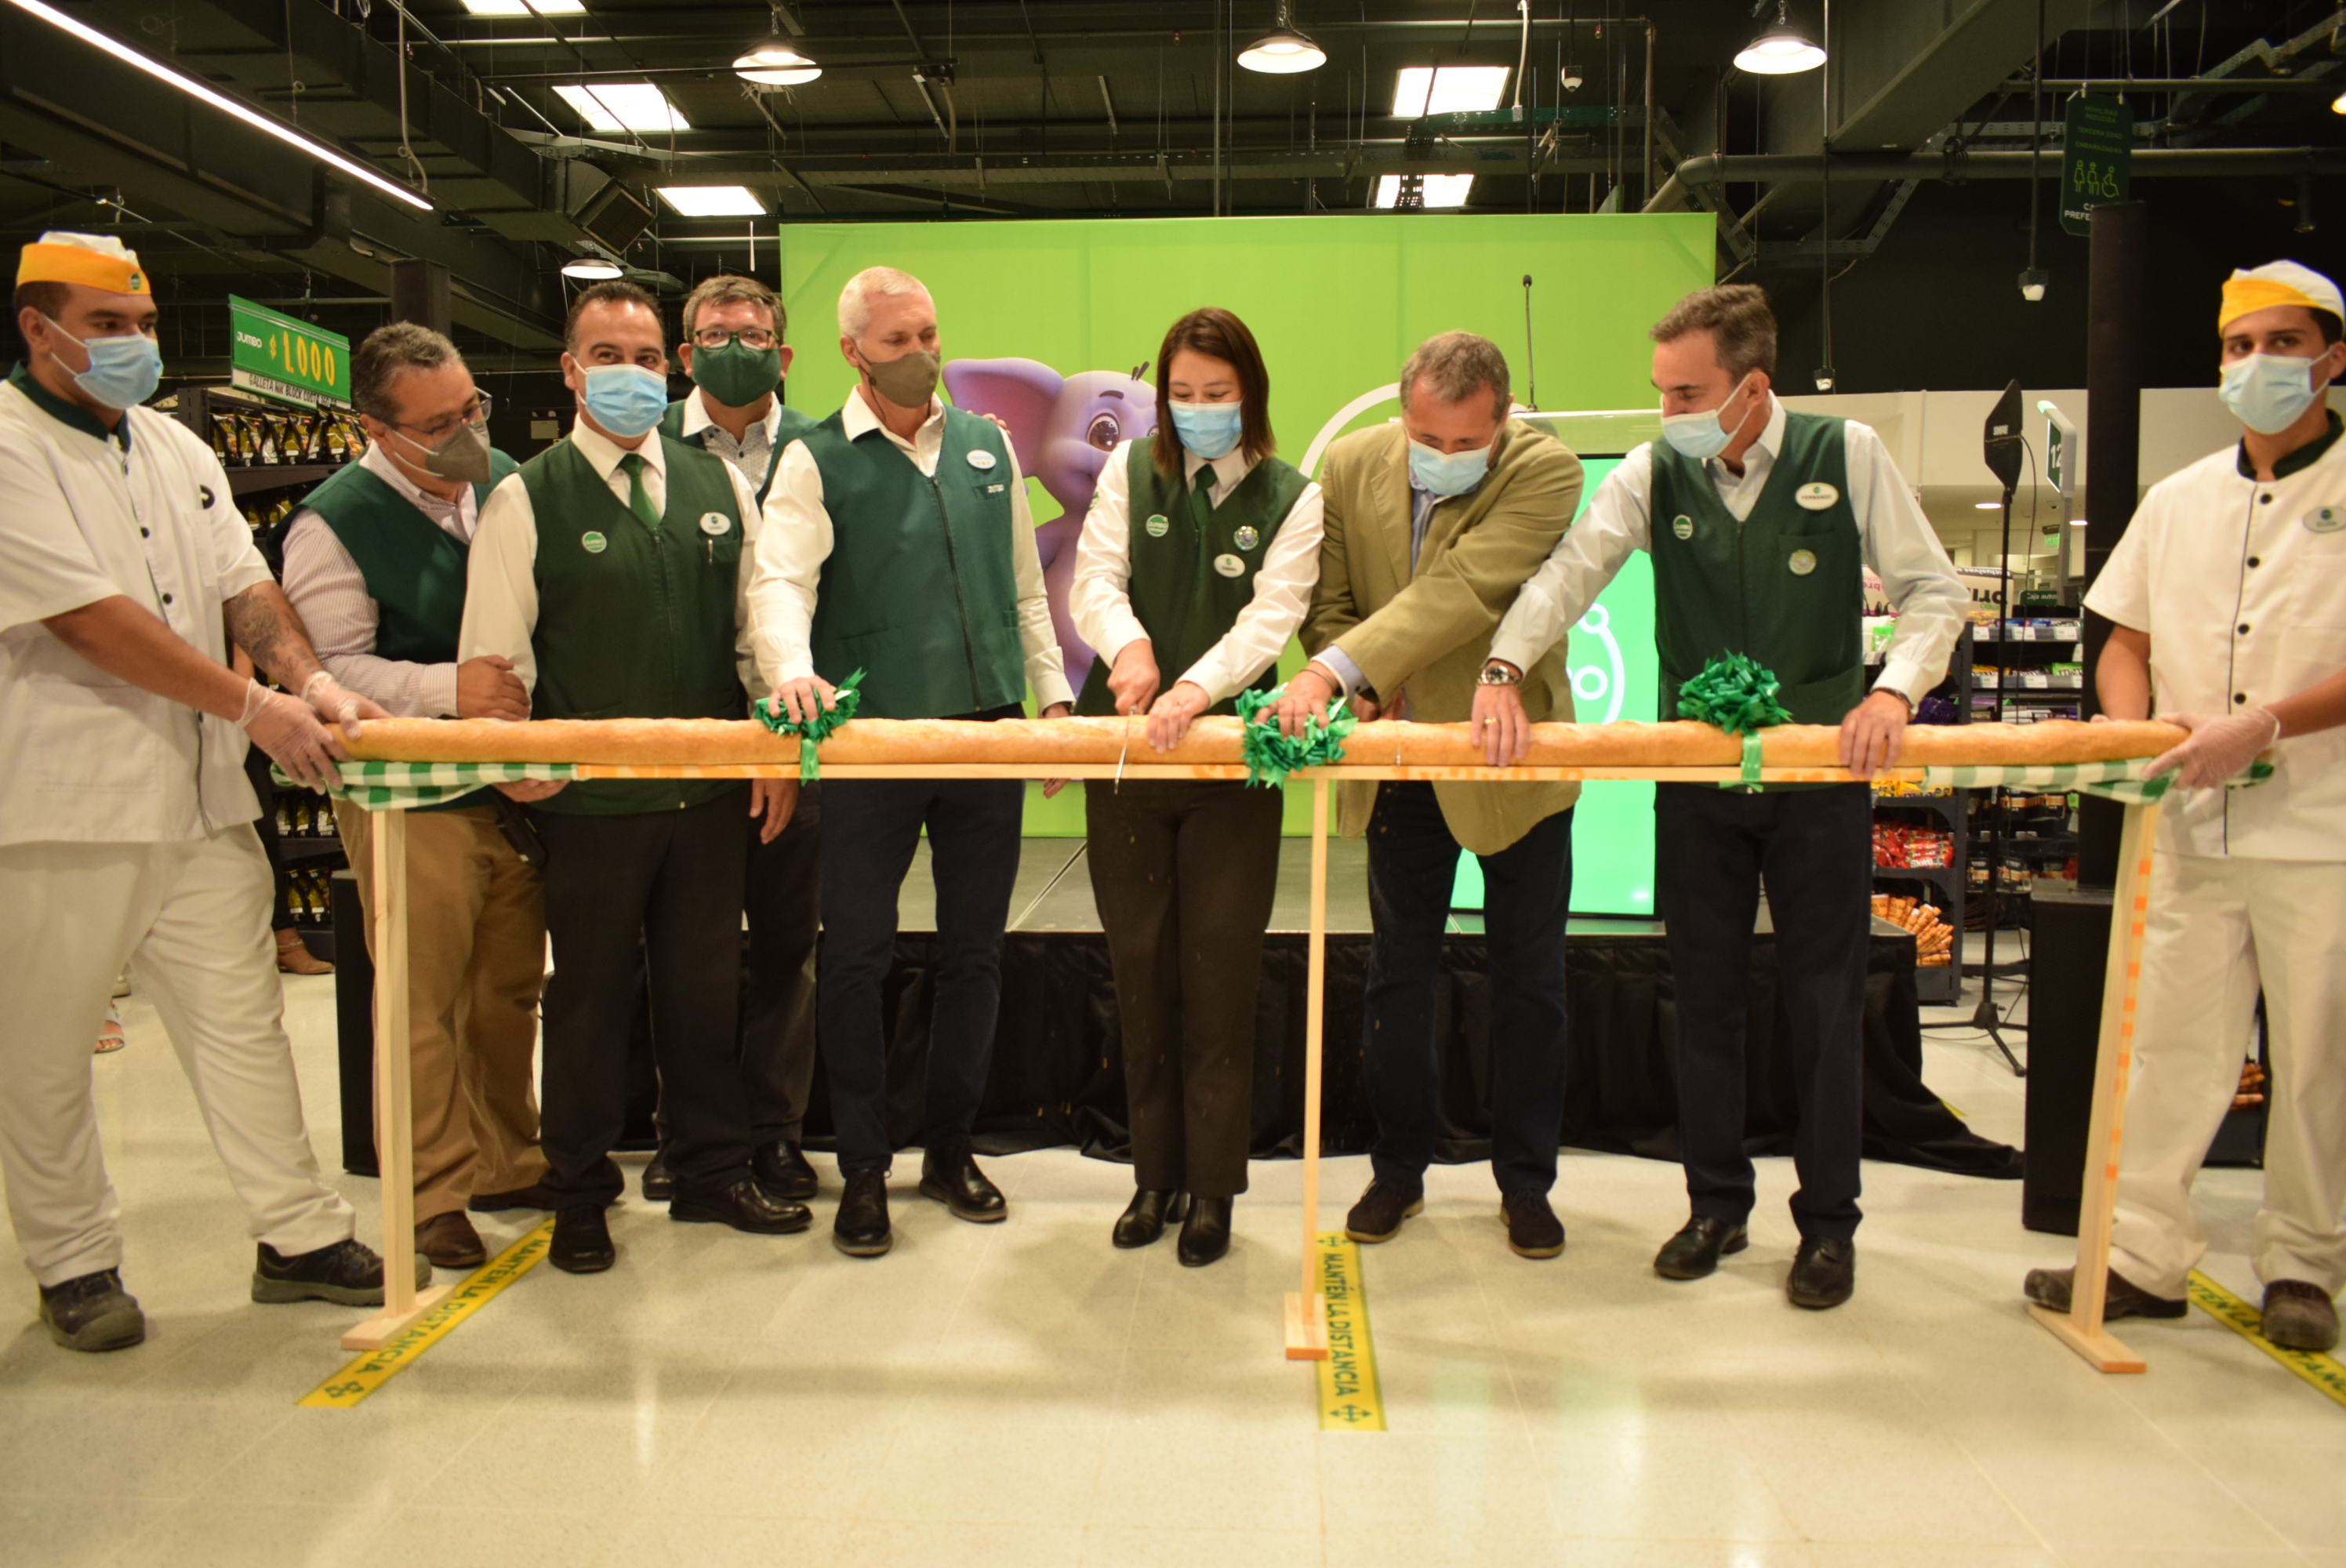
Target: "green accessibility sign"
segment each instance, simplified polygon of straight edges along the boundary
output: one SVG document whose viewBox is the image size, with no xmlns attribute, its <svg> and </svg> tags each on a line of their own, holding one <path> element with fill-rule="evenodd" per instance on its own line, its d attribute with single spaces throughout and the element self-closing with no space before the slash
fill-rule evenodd
<svg viewBox="0 0 2346 1568">
<path fill-rule="evenodd" d="M 2082 238 L 2091 235 L 2090 214 L 2094 205 L 2128 199 L 2134 112 L 2115 97 L 2080 96 L 2070 98 L 2065 107 L 2059 216 L 2065 231 Z"/>
<path fill-rule="evenodd" d="M 304 406 L 350 406 L 350 346 L 348 339 L 232 295 L 230 299 L 232 331 L 231 384 L 274 400 Z"/>
</svg>

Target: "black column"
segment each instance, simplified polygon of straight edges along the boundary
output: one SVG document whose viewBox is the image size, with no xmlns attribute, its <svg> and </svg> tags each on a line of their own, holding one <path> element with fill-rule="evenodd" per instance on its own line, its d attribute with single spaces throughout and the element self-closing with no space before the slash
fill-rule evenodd
<svg viewBox="0 0 2346 1568">
<path fill-rule="evenodd" d="M 2085 510 L 2087 522 L 2082 587 L 2089 589 L 2127 529 L 2138 500 L 2142 341 L 2147 261 L 2147 213 L 2144 202 L 2100 204 L 2092 209 Z M 2079 881 L 2087 886 L 2114 886 L 2123 808 L 2113 802 L 2086 796 L 2080 810 Z M 2094 680 L 2111 624 L 2098 616 L 2084 616 L 2086 676 L 2082 711 L 2088 716 L 2098 710 Z"/>
<path fill-rule="evenodd" d="M 389 263 L 392 319 L 419 324 L 445 335 L 451 331 L 450 274 L 446 265 L 423 259 L 394 260 Z"/>
</svg>

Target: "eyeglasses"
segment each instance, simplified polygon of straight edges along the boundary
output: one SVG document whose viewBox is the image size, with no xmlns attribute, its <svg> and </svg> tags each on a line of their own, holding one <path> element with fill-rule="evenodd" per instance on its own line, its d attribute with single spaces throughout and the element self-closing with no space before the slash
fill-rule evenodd
<svg viewBox="0 0 2346 1568">
<path fill-rule="evenodd" d="M 484 424 L 490 416 L 493 404 L 493 393 L 476 391 L 473 402 L 462 412 L 429 426 L 408 425 L 402 422 L 385 421 L 400 429 L 414 432 L 428 445 L 435 445 L 457 433 L 463 426 Z"/>
<path fill-rule="evenodd" d="M 715 351 L 722 350 L 730 342 L 737 341 L 753 351 L 763 351 L 774 348 L 780 340 L 770 329 L 751 328 L 736 331 L 712 327 L 697 330 L 691 339 L 696 347 Z"/>
</svg>

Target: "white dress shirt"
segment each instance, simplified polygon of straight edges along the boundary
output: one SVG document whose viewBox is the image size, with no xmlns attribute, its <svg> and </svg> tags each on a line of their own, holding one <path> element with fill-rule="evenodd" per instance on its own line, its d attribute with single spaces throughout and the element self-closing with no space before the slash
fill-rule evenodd
<svg viewBox="0 0 2346 1568">
<path fill-rule="evenodd" d="M 1869 425 L 1844 421 L 1848 497 L 1861 534 L 1863 560 L 1880 577 L 1898 624 L 1874 690 L 1890 689 L 1915 706 L 1945 675 L 1953 647 L 1968 617 L 1969 600 L 1950 559 L 1877 433 Z M 1494 640 L 1491 657 L 1527 669 L 1585 614 L 1632 551 L 1651 548 L 1652 444 L 1637 446 L 1602 483 L 1584 513 L 1520 592 Z M 1787 410 L 1771 393 L 1769 423 L 1746 454 L 1739 476 L 1716 457 L 1704 464 L 1724 504 L 1739 523 L 1748 519 L 1770 477 L 1787 427 Z"/>
<path fill-rule="evenodd" d="M 747 591 L 755 654 L 768 687 L 814 674 L 811 643 L 822 568 L 833 547 L 833 525 L 824 500 L 820 469 L 802 441 L 786 446 L 766 501 L 764 542 Z M 1013 505 L 1012 552 L 1025 672 L 1038 709 L 1073 701 L 1050 612 L 1025 480 L 1012 448 L 1008 493 Z M 923 475 L 933 478 L 940 460 L 945 423 L 944 402 L 933 396 L 930 415 L 909 442 L 885 427 L 859 390 L 849 396 L 842 410 L 843 433 L 851 442 L 876 429 L 913 461 Z"/>
<path fill-rule="evenodd" d="M 773 396 L 765 418 L 750 423 L 739 442 L 709 415 L 702 389 L 696 386 L 684 401 L 680 434 L 688 441 L 709 432 L 702 443 L 704 449 L 725 460 L 749 481 L 753 495 L 768 476 L 782 417 L 782 402 L 779 395 Z"/>
<path fill-rule="evenodd" d="M 1325 511 L 1318 484 L 1308 484 L 1284 517 L 1254 576 L 1251 597 L 1224 636 L 1187 670 L 1160 689 L 1185 680 L 1204 689 L 1210 703 L 1222 703 L 1248 687 L 1275 663 L 1304 617 L 1317 577 Z M 1102 471 L 1083 527 L 1070 594 L 1070 612 L 1076 631 L 1110 667 L 1123 647 L 1148 635 L 1129 604 L 1130 547 L 1129 456 L 1134 442 L 1118 445 Z M 1239 447 L 1211 462 L 1184 450 L 1184 480 L 1194 485 L 1201 470 L 1210 468 L 1207 500 L 1216 510 L 1256 466 Z"/>
<path fill-rule="evenodd" d="M 2346 670 L 2346 438 L 2311 463 L 2265 484 L 2241 472 L 2238 448 L 2226 448 L 2161 481 L 2150 489 L 2085 600 L 2087 608 L 2149 636 L 2156 712 L 2218 717 L 2286 699 Z M 2346 860 L 2346 727 L 2279 740 L 2275 777 L 2259 787 L 2177 791 L 2168 796 L 2160 821 L 2182 853 L 2331 862 Z"/>
<path fill-rule="evenodd" d="M 535 571 L 537 535 L 533 505 L 521 474 L 514 473 L 496 486 L 484 506 L 470 557 L 465 610 L 459 642 L 459 662 L 492 653 L 510 659 L 525 687 L 534 691 L 536 676 L 532 640 L 539 609 Z M 748 596 L 760 535 L 760 519 L 752 491 L 737 469 L 726 464 L 744 531 L 737 578 L 735 644 L 738 667 L 752 704 L 766 694 L 751 653 Z M 630 479 L 620 462 L 629 452 L 581 420 L 576 419 L 568 439 L 624 506 L 630 503 Z M 641 476 L 653 506 L 665 509 L 665 450 L 656 430 L 634 450 L 646 459 Z"/>
<path fill-rule="evenodd" d="M 341 686 L 374 701 L 396 717 L 450 718 L 457 714 L 457 663 L 427 664 L 379 657 L 373 653 L 380 623 L 380 605 L 368 592 L 363 573 L 334 531 L 317 512 L 305 506 L 295 514 L 284 545 L 283 589 L 304 622 L 321 660 Z M 424 492 L 393 461 L 381 442 L 370 445 L 359 463 L 456 541 L 469 545 L 478 525 L 474 492 L 467 484 L 453 502 Z"/>
</svg>

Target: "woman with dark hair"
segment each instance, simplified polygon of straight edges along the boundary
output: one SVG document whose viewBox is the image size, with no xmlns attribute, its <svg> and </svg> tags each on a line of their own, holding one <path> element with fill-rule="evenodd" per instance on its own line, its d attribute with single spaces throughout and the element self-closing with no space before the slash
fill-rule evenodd
<svg viewBox="0 0 2346 1568">
<path fill-rule="evenodd" d="M 1070 600 L 1076 629 L 1100 655 L 1076 708 L 1078 714 L 1132 716 L 1157 751 L 1173 748 L 1201 713 L 1231 711 L 1238 692 L 1276 684 L 1276 664 L 1304 615 L 1317 577 L 1323 514 L 1320 488 L 1276 456 L 1268 410 L 1270 382 L 1255 338 L 1233 313 L 1208 307 L 1174 322 L 1158 354 L 1158 422 L 1152 441 L 1126 443 L 1104 467 L 1082 536 Z M 1113 1231 L 1117 1247 L 1147 1247 L 1180 1220 L 1179 1262 L 1202 1267 L 1228 1251 L 1233 1198 L 1247 1186 L 1258 975 L 1277 875 L 1281 794 L 1236 782 L 1135 780 L 1086 785 L 1087 860 L 1116 972 L 1137 1192 Z"/>
</svg>

